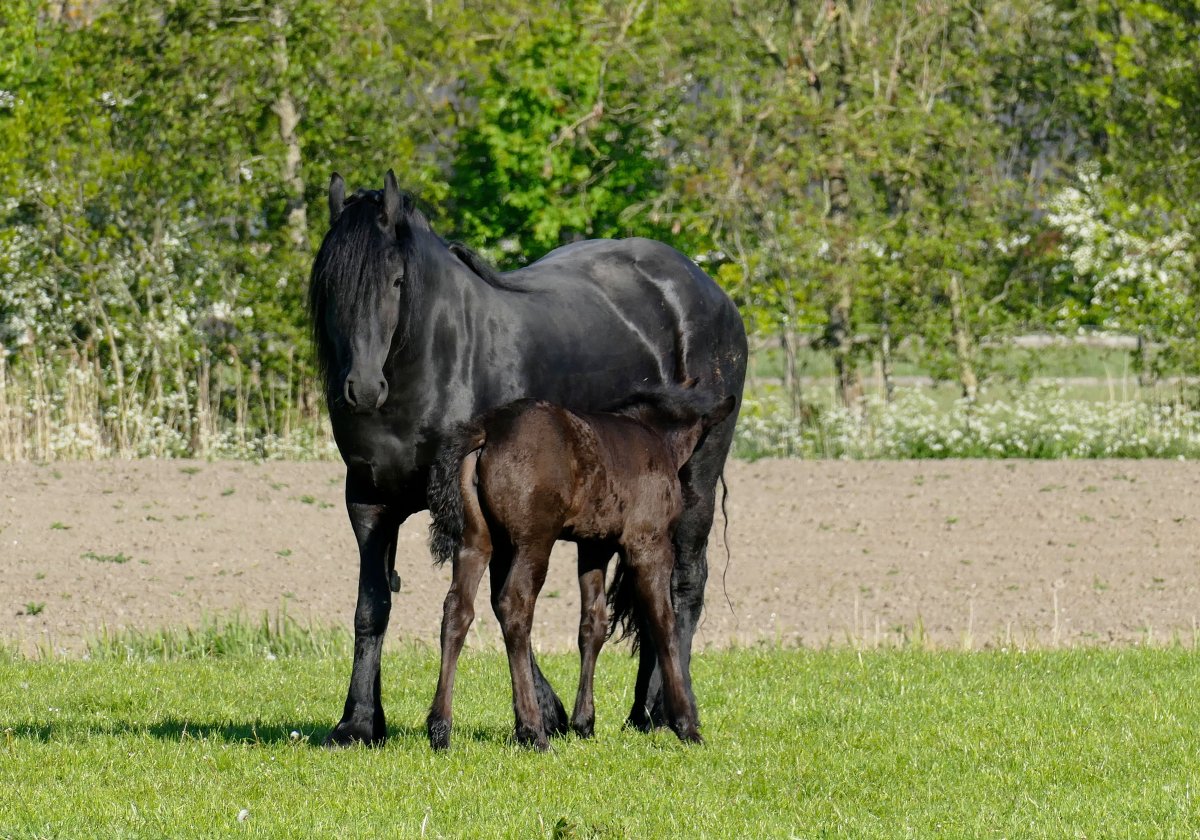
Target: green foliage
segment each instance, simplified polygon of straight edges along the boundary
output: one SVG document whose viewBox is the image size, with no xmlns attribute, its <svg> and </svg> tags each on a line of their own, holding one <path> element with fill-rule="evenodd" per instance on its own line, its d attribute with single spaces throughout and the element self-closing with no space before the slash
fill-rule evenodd
<svg viewBox="0 0 1200 840">
<path fill-rule="evenodd" d="M 1156 348 L 1143 373 L 1196 368 L 1200 361 L 1196 322 L 1200 175 L 1191 158 L 1200 130 L 1200 83 L 1193 67 L 1200 20 L 1193 3 L 1015 0 L 972 8 L 945 0 L 919 4 L 747 0 L 726 8 L 692 0 L 623 4 L 594 1 L 404 4 L 370 0 L 116 0 L 84 4 L 11 0 L 0 13 L 0 374 L 0 415 L 15 431 L 0 446 L 2 457 L 327 453 L 328 445 L 313 379 L 302 294 L 311 255 L 324 229 L 324 191 L 334 169 L 356 186 L 376 186 L 389 166 L 424 199 L 440 231 L 476 246 L 507 268 L 529 263 L 557 245 L 582 237 L 644 235 L 664 239 L 697 259 L 736 299 L 752 332 L 785 338 L 794 364 L 801 338 L 855 366 L 902 344 L 941 380 L 1004 375 L 977 344 L 1028 331 L 1068 332 L 1095 326 L 1142 334 Z"/>
<path fill-rule="evenodd" d="M 521 21 L 505 45 L 505 54 L 490 61 L 482 78 L 467 81 L 461 95 L 475 106 L 462 117 L 447 189 L 454 208 L 457 233 L 508 263 L 519 265 L 573 238 L 612 237 L 646 231 L 622 217 L 626 208 L 651 198 L 662 188 L 659 163 L 651 157 L 652 141 L 636 89 L 611 61 L 602 21 L 592 21 L 589 27 L 576 16 L 549 9 L 545 15 Z"/>
</svg>

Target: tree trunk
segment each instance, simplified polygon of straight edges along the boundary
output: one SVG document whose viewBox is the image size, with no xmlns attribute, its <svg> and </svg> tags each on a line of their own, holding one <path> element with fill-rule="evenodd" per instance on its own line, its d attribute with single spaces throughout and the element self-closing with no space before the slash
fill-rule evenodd
<svg viewBox="0 0 1200 840">
<path fill-rule="evenodd" d="M 1153 383 L 1153 366 L 1151 352 L 1151 343 L 1144 332 L 1138 331 L 1136 345 L 1137 357 L 1136 364 L 1138 385 L 1143 388 L 1149 388 Z"/>
<path fill-rule="evenodd" d="M 882 298 L 882 309 L 880 347 L 880 372 L 883 380 L 885 399 L 888 404 L 892 403 L 894 398 L 894 383 L 889 309 L 890 297 L 889 290 L 884 288 Z"/>
<path fill-rule="evenodd" d="M 850 199 L 841 158 L 837 156 L 829 167 L 828 186 L 830 232 L 837 241 L 830 244 L 836 258 L 833 268 L 833 294 L 828 316 L 826 339 L 832 353 L 840 401 L 847 408 L 856 408 L 863 393 L 853 354 L 853 334 L 851 318 L 853 288 L 850 273 L 845 266 L 845 241 Z"/>
<path fill-rule="evenodd" d="M 272 109 L 279 118 L 280 139 L 285 149 L 282 178 L 287 198 L 285 224 L 289 244 L 297 251 L 302 253 L 308 251 L 305 187 L 300 169 L 302 157 L 300 142 L 296 132 L 299 121 L 299 116 L 288 78 L 289 62 L 286 33 L 288 13 L 282 4 L 276 4 L 271 8 L 272 40 L 273 55 L 280 93 Z"/>
<path fill-rule="evenodd" d="M 791 417 L 795 419 L 801 415 L 802 397 L 802 391 L 797 362 L 798 346 L 797 337 L 794 331 L 788 326 L 781 331 L 781 344 L 785 355 L 784 386 L 788 398 Z"/>
<path fill-rule="evenodd" d="M 845 171 L 846 149 L 846 133 L 850 130 L 847 110 L 850 93 L 850 73 L 853 60 L 849 41 L 847 8 L 830 3 L 828 10 L 836 16 L 833 29 L 837 40 L 837 50 L 833 68 L 836 82 L 834 108 L 837 124 L 824 130 L 830 143 L 830 161 L 827 169 L 828 215 L 831 240 L 830 245 L 834 260 L 834 286 L 827 335 L 832 350 L 840 400 L 848 408 L 857 408 L 863 395 L 853 353 L 853 328 L 851 317 L 854 290 L 851 275 L 846 266 L 851 200 Z"/>
<path fill-rule="evenodd" d="M 973 354 L 971 340 L 963 311 L 963 293 L 959 274 L 951 271 L 948 284 L 951 311 L 954 346 L 959 369 L 959 376 L 963 397 L 972 402 L 976 399 L 978 386 L 972 358 Z"/>
</svg>

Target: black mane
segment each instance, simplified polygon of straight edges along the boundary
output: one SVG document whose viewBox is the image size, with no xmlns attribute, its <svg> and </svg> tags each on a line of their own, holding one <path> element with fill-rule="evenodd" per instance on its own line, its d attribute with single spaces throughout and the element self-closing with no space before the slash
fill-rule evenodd
<svg viewBox="0 0 1200 840">
<path fill-rule="evenodd" d="M 513 283 L 480 255 L 463 243 L 456 241 L 446 242 L 448 250 L 463 263 L 470 270 L 486 283 L 497 288 L 518 291 L 522 288 Z"/>
</svg>

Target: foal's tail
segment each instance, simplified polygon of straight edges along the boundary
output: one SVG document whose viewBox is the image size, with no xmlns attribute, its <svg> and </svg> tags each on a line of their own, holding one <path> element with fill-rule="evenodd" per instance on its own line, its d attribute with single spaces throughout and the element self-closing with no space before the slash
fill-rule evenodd
<svg viewBox="0 0 1200 840">
<path fill-rule="evenodd" d="M 439 565 L 456 558 L 462 542 L 464 526 L 463 488 L 464 480 L 462 473 L 464 459 L 473 451 L 482 447 L 486 437 L 483 426 L 472 421 L 460 425 L 449 435 L 439 450 L 431 467 L 427 495 L 431 515 L 430 532 L 430 546 L 434 562 Z"/>
</svg>

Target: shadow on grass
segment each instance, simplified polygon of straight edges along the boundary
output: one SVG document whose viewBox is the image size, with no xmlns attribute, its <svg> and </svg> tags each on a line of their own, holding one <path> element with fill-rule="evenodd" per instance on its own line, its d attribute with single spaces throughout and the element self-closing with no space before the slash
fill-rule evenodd
<svg viewBox="0 0 1200 840">
<path fill-rule="evenodd" d="M 18 724 L 0 728 L 0 738 L 49 742 L 77 742 L 100 736 L 148 735 L 166 742 L 209 741 L 268 746 L 289 743 L 322 749 L 324 739 L 332 727 L 326 722 L 307 721 L 288 724 L 261 722 L 206 722 L 167 718 L 155 723 L 121 721 L 103 724 L 74 723 L 66 724 Z M 455 741 L 491 744 L 511 743 L 512 734 L 510 729 L 455 726 L 452 737 Z M 425 726 L 391 725 L 389 729 L 389 743 L 428 746 Z"/>
</svg>

